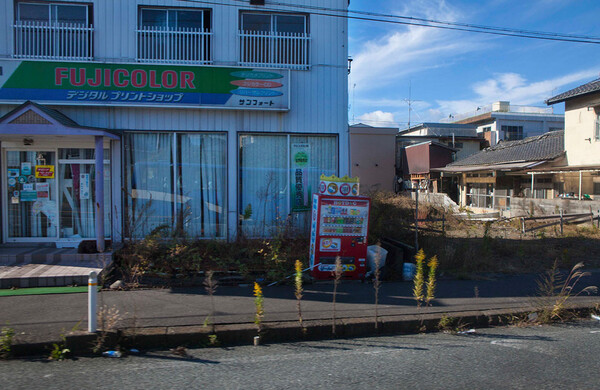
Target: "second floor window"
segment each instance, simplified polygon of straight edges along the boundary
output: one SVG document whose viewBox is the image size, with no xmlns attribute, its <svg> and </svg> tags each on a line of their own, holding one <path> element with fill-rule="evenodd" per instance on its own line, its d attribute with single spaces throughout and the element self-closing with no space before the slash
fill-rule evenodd
<svg viewBox="0 0 600 390">
<path fill-rule="evenodd" d="M 306 15 L 257 13 L 243 12 L 240 17 L 240 64 L 250 66 L 266 66 L 300 68 L 306 68 L 309 64 L 309 44 L 310 38 Z"/>
<path fill-rule="evenodd" d="M 174 63 L 186 63 L 205 64 L 211 62 L 211 15 L 209 10 L 191 10 L 140 8 L 139 13 L 138 42 L 137 57 L 138 61 L 148 61 Z"/>
<path fill-rule="evenodd" d="M 17 2 L 16 7 L 16 15 L 14 27 L 15 45 L 14 56 L 18 58 L 67 59 L 92 59 L 93 41 L 93 27 L 91 21 L 91 6 L 84 4 Z"/>
<path fill-rule="evenodd" d="M 524 138 L 523 130 L 523 126 L 501 126 L 502 133 L 503 131 L 504 133 L 504 139 L 508 141 L 516 140 L 520 140 Z"/>
</svg>

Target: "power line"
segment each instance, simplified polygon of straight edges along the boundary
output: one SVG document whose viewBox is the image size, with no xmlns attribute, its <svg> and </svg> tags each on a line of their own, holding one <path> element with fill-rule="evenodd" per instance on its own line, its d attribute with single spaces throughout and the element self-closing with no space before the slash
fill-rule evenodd
<svg viewBox="0 0 600 390">
<path fill-rule="evenodd" d="M 472 24 L 442 21 L 398 15 L 340 9 L 331 8 L 298 4 L 270 3 L 275 6 L 302 9 L 307 9 L 320 12 L 311 12 L 315 15 L 326 16 L 356 20 L 424 27 L 449 30 L 503 36 L 543 40 L 580 43 L 600 44 L 600 37 L 584 35 L 565 34 L 553 32 L 547 32 Z M 237 7 L 237 4 L 225 3 L 207 0 L 181 0 L 186 2 L 203 4 L 227 6 Z M 260 10 L 271 11 L 282 11 L 278 8 L 270 8 L 266 6 Z M 248 4 L 245 0 L 229 0 L 237 3 Z"/>
</svg>

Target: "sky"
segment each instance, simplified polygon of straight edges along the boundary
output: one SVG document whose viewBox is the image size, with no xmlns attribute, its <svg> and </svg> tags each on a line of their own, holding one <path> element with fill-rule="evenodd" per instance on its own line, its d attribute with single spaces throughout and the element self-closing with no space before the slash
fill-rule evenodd
<svg viewBox="0 0 600 390">
<path fill-rule="evenodd" d="M 489 35 L 350 19 L 349 24 L 349 54 L 352 58 L 352 69 L 349 79 L 349 123 L 365 123 L 373 126 L 406 128 L 409 121 L 409 100 L 411 104 L 410 123 L 435 122 L 455 114 L 474 111 L 479 107 L 498 101 L 510 101 L 511 105 L 521 105 L 546 107 L 545 100 L 560 93 L 600 77 L 600 44 L 561 42 Z M 350 10 L 365 11 L 463 23 L 600 37 L 600 0 L 351 0 Z M 554 105 L 554 113 L 564 113 L 564 104 Z"/>
</svg>

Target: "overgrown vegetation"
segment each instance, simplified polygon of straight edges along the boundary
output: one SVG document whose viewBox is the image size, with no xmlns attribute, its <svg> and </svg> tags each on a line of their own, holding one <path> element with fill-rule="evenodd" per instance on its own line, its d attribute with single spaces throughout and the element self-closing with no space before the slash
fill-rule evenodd
<svg viewBox="0 0 600 390">
<path fill-rule="evenodd" d="M 598 289 L 596 286 L 587 286 L 577 291 L 577 287 L 581 279 L 591 274 L 582 270 L 584 265 L 583 263 L 579 263 L 574 266 L 565 278 L 558 267 L 558 261 L 555 261 L 551 269 L 544 273 L 538 282 L 538 296 L 536 300 L 536 304 L 538 308 L 536 312 L 537 316 L 536 322 L 543 323 L 548 323 L 568 320 L 571 315 L 566 304 L 570 298 L 579 295 L 596 293 Z"/>
<path fill-rule="evenodd" d="M 469 278 L 478 273 L 509 273 L 539 272 L 551 267 L 553 260 L 558 258 L 560 268 L 570 268 L 580 261 L 586 260 L 591 267 L 600 268 L 600 231 L 597 227 L 582 225 L 566 225 L 562 237 L 556 229 L 522 235 L 519 220 L 485 221 L 455 218 L 449 211 L 429 205 L 422 201 L 419 205 L 419 217 L 430 220 L 439 219 L 444 216 L 444 230 L 441 222 L 420 222 L 419 242 L 429 255 L 437 257 L 437 273 Z M 308 263 L 309 236 L 293 232 L 286 219 L 271 239 L 250 239 L 241 234 L 237 241 L 194 239 L 186 237 L 179 229 L 176 233 L 165 226 L 158 227 L 143 239 L 131 239 L 114 255 L 120 279 L 124 280 L 126 286 L 135 288 L 141 284 L 201 284 L 205 271 L 212 270 L 217 275 L 234 271 L 247 280 L 254 280 L 257 276 L 274 282 L 294 273 L 294 262 L 299 259 L 304 265 Z M 372 200 L 369 231 L 369 245 L 391 239 L 412 245 L 414 241 L 414 201 L 405 196 L 381 192 L 369 193 Z M 402 264 L 388 256 L 384 277 L 400 279 Z M 251 216 L 251 209 L 246 209 L 243 214 Z"/>
</svg>

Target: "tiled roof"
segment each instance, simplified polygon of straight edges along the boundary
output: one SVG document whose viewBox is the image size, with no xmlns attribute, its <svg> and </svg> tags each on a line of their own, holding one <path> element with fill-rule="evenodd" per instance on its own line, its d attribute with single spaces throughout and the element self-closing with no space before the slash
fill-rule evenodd
<svg viewBox="0 0 600 390">
<path fill-rule="evenodd" d="M 577 87 L 546 100 L 546 104 L 550 105 L 568 100 L 568 99 L 594 92 L 600 91 L 600 78 L 590 82 Z"/>
<path fill-rule="evenodd" d="M 550 132 L 537 136 L 529 137 L 522 140 L 512 141 L 503 141 L 496 145 L 487 148 L 475 154 L 454 162 L 447 166 L 454 167 L 472 165 L 487 165 L 507 163 L 551 160 L 558 157 L 564 153 L 564 130 Z"/>
</svg>

